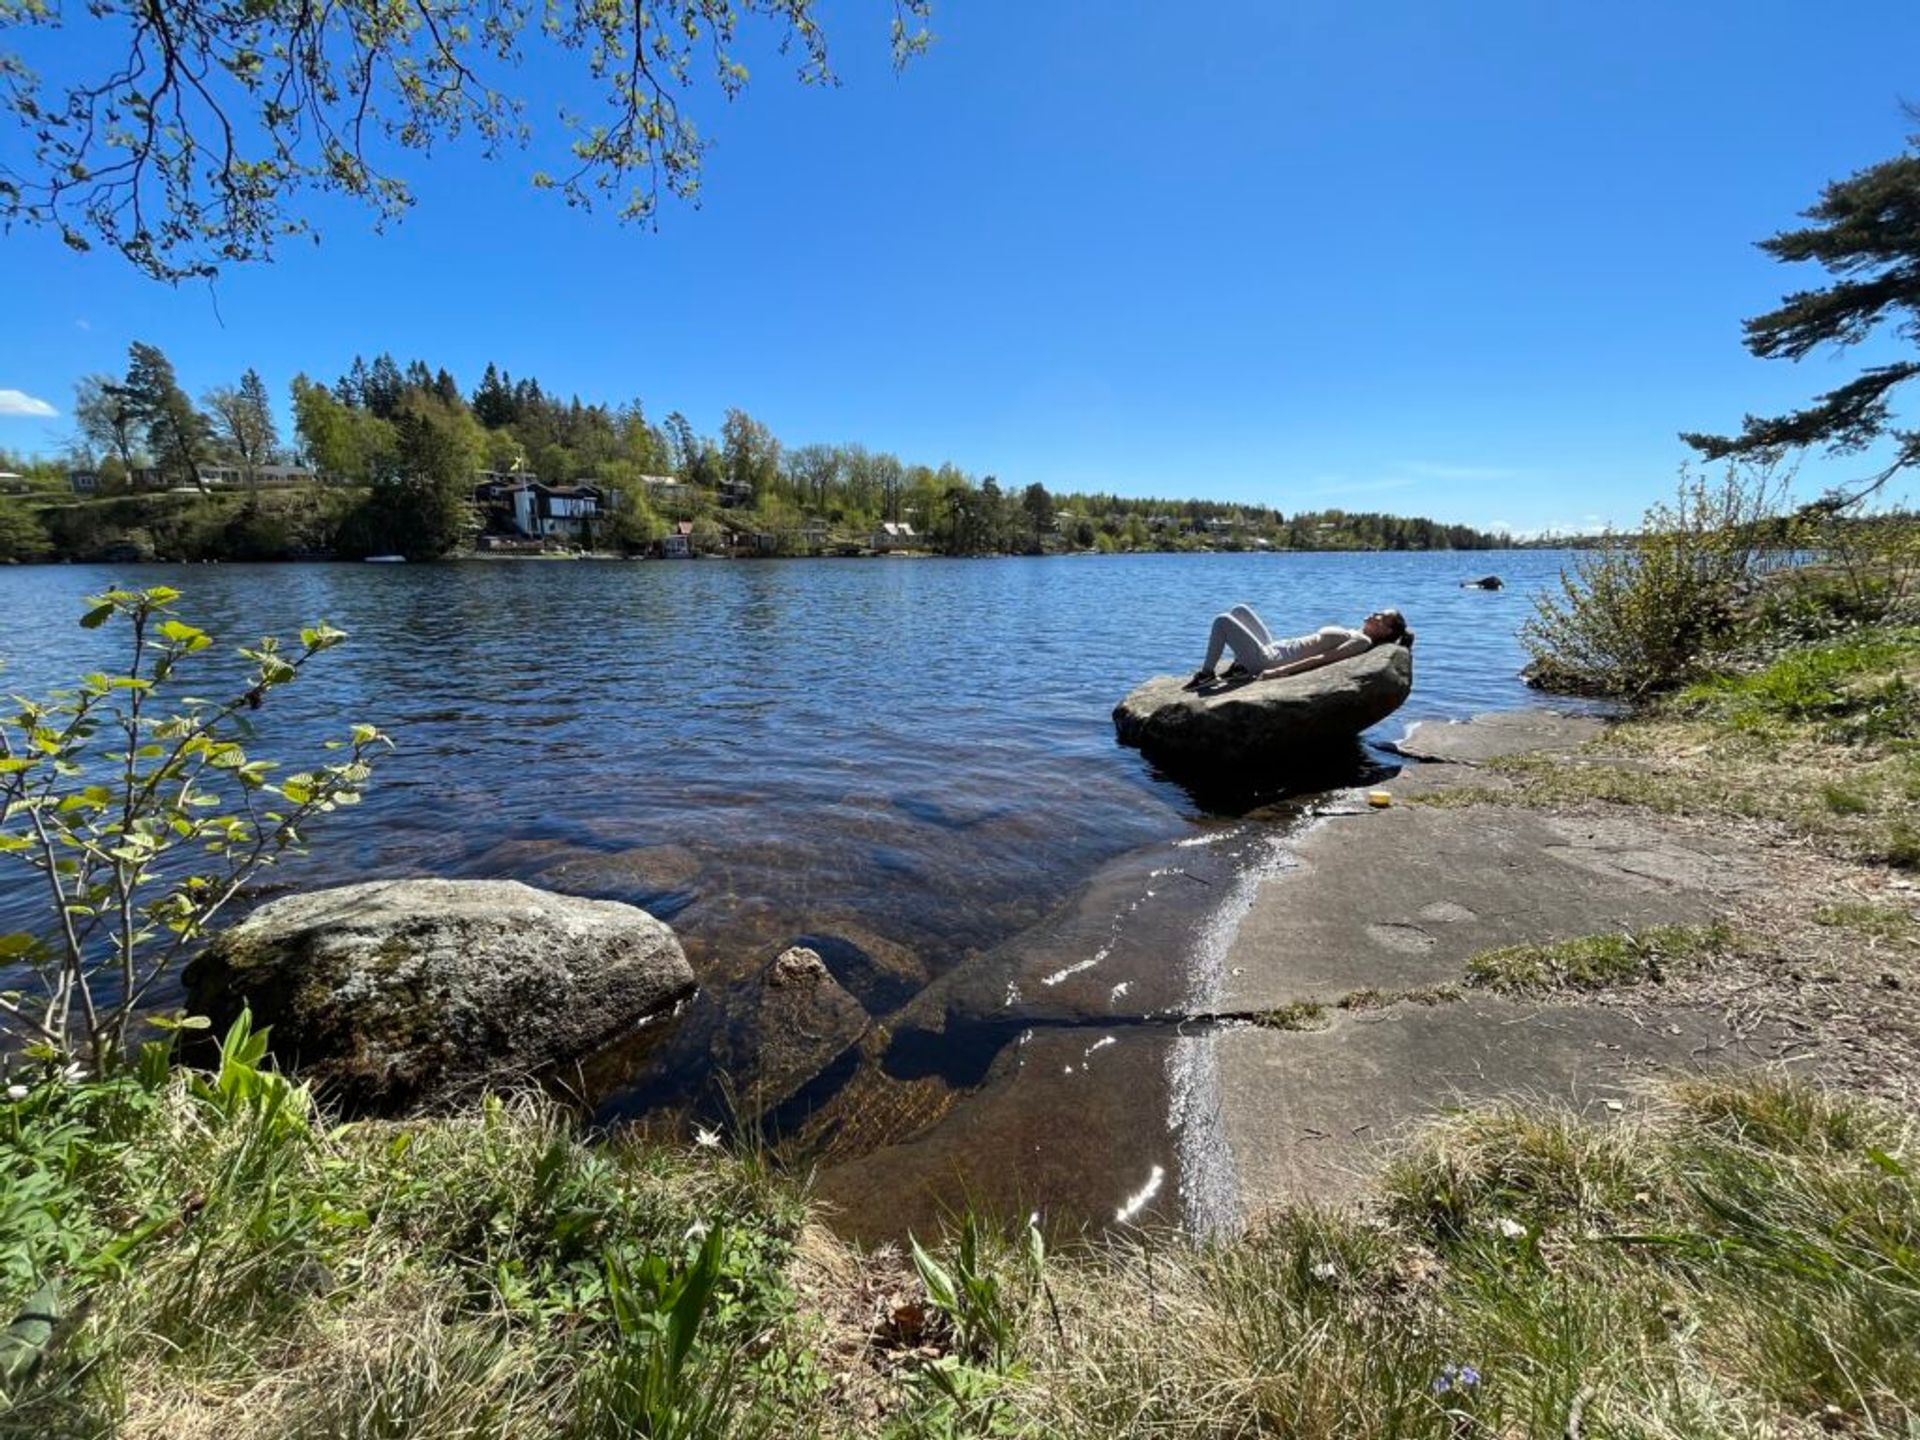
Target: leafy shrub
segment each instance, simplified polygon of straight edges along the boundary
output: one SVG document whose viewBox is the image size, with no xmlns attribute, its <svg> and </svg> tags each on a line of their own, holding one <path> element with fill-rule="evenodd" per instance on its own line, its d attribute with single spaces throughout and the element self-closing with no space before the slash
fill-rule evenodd
<svg viewBox="0 0 1920 1440">
<path fill-rule="evenodd" d="M 1538 597 L 1535 612 L 1520 628 L 1536 682 L 1554 688 L 1636 697 L 1673 687 L 1704 672 L 1730 650 L 1737 634 L 1740 600 L 1771 561 L 1783 554 L 1786 533 L 1776 521 L 1786 486 L 1771 469 L 1746 470 L 1730 467 L 1717 485 L 1684 473 L 1674 501 L 1651 507 L 1637 536 L 1615 536 L 1578 556 L 1571 570 L 1562 571 L 1558 590 Z"/>
<path fill-rule="evenodd" d="M 250 668 L 237 694 L 219 702 L 179 695 L 180 676 L 213 639 L 172 612 L 180 592 L 162 587 L 142 591 L 112 590 L 94 598 L 82 626 L 125 625 L 130 655 L 118 673 L 95 672 L 40 701 L 16 696 L 14 712 L 0 716 L 0 859 L 22 865 L 48 906 L 43 933 L 0 934 L 0 961 L 22 966 L 38 984 L 0 995 L 0 1030 L 23 1042 L 34 1057 L 62 1066 L 82 1055 L 102 1074 L 125 1056 L 132 1022 L 183 956 L 260 870 L 299 850 L 308 821 L 358 799 L 383 736 L 369 726 L 354 726 L 339 761 L 280 776 L 274 762 L 251 757 L 240 742 L 248 714 L 346 636 L 323 623 L 302 632 L 298 648 L 285 650 L 270 636 L 239 652 Z"/>
</svg>

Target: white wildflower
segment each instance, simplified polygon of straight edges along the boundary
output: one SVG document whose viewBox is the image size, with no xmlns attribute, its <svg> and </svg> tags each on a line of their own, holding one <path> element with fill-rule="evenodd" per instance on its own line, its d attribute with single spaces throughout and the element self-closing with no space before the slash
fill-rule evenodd
<svg viewBox="0 0 1920 1440">
<path fill-rule="evenodd" d="M 694 1143 L 697 1148 L 711 1150 L 720 1148 L 721 1143 L 721 1136 L 719 1132 L 702 1126 L 696 1126 L 694 1138 Z"/>
<path fill-rule="evenodd" d="M 68 1064 L 60 1073 L 61 1080 L 70 1084 L 79 1082 L 86 1077 L 86 1072 L 83 1066 L 76 1062 Z"/>
<path fill-rule="evenodd" d="M 1508 1217 L 1498 1217 L 1493 1226 L 1504 1239 L 1518 1239 L 1524 1237 L 1527 1232 L 1525 1226 Z"/>
<path fill-rule="evenodd" d="M 19 1101 L 25 1099 L 30 1092 L 27 1086 L 15 1083 L 6 1087 L 6 1098 L 11 1101 Z"/>
<path fill-rule="evenodd" d="M 1312 1266 L 1310 1272 L 1314 1279 L 1325 1282 L 1333 1280 L 1337 1273 L 1337 1268 L 1332 1262 L 1322 1262 Z"/>
</svg>

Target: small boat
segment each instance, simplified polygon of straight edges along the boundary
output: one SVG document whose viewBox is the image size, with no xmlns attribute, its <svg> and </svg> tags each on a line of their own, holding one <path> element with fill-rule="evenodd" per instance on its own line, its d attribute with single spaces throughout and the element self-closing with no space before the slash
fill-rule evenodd
<svg viewBox="0 0 1920 1440">
<path fill-rule="evenodd" d="M 398 554 L 383 554 L 364 557 L 365 563 L 388 564 L 406 563 L 406 557 Z"/>
</svg>

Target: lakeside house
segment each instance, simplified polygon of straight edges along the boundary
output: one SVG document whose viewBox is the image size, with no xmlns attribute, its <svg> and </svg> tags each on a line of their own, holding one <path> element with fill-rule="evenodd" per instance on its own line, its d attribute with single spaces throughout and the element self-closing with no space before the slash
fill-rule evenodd
<svg viewBox="0 0 1920 1440">
<path fill-rule="evenodd" d="M 9 471 L 0 471 L 0 493 L 17 495 L 28 493 L 32 488 L 31 483 L 24 475 Z"/>
<path fill-rule="evenodd" d="M 884 553 L 899 550 L 919 548 L 919 541 L 911 522 L 883 522 L 876 527 L 871 535 L 870 548 L 877 552 Z"/>
<path fill-rule="evenodd" d="M 659 557 L 667 559 L 694 559 L 693 534 L 693 522 L 681 521 L 673 524 L 657 544 Z"/>
<path fill-rule="evenodd" d="M 691 506 L 696 503 L 698 496 L 694 487 L 673 477 L 657 476 L 640 476 L 640 483 L 646 488 L 648 502 L 655 507 L 675 508 Z"/>
<path fill-rule="evenodd" d="M 135 467 L 125 473 L 124 489 L 128 492 L 194 491 L 205 492 L 258 488 L 283 489 L 322 483 L 324 478 L 317 471 L 301 466 L 273 464 L 249 468 L 225 463 L 206 463 L 195 466 L 197 484 L 174 484 L 164 469 L 154 466 Z M 76 495 L 99 495 L 104 487 L 100 471 L 91 469 L 73 469 L 66 474 L 69 487 Z"/>
<path fill-rule="evenodd" d="M 476 472 L 472 496 L 484 519 L 487 535 L 536 541 L 561 540 L 572 544 L 591 541 L 593 524 L 606 509 L 607 492 L 591 484 L 547 485 L 533 475 L 519 472 Z"/>
<path fill-rule="evenodd" d="M 726 541 L 729 554 L 732 558 L 776 555 L 780 549 L 781 535 L 773 530 L 763 529 L 748 522 L 721 520 L 719 527 Z"/>
<path fill-rule="evenodd" d="M 314 484 L 321 479 L 315 470 L 300 466 L 271 464 L 252 467 L 251 471 L 246 467 L 222 463 L 197 466 L 198 477 L 203 487 L 216 489 L 271 488 L 282 489 Z"/>
</svg>

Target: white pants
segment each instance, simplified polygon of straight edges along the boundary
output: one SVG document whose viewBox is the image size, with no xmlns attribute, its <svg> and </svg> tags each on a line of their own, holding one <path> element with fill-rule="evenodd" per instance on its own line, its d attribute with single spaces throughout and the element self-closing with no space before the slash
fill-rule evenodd
<svg viewBox="0 0 1920 1440">
<path fill-rule="evenodd" d="M 1236 604 L 1230 611 L 1215 617 L 1210 632 L 1203 671 L 1213 672 L 1225 650 L 1231 649 L 1237 661 L 1256 675 L 1281 662 L 1274 640 L 1266 626 L 1250 607 Z"/>
</svg>

